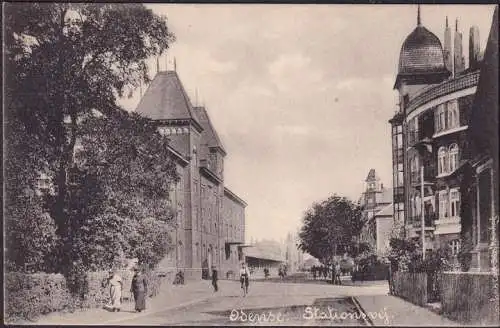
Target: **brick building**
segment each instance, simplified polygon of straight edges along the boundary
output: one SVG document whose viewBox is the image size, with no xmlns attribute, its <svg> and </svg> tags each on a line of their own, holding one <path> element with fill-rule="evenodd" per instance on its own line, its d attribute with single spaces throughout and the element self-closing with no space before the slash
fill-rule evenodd
<svg viewBox="0 0 500 328">
<path fill-rule="evenodd" d="M 208 277 L 212 264 L 217 267 L 222 278 L 229 270 L 236 270 L 240 261 L 244 260 L 241 247 L 245 237 L 245 208 L 247 204 L 224 185 L 224 159 L 227 154 L 205 108 L 192 106 L 176 71 L 159 71 L 152 81 L 138 105 L 136 111 L 156 122 L 160 133 L 170 139 L 170 150 L 176 159 L 180 182 L 172 189 L 171 200 L 172 204 L 177 210 L 177 226 L 172 230 L 173 252 L 159 264 L 164 270 L 183 269 L 187 277 Z"/>
<path fill-rule="evenodd" d="M 422 25 L 419 6 L 416 29 L 406 38 L 401 48 L 397 75 L 394 87 L 399 93 L 399 108 L 390 122 L 392 129 L 393 161 L 393 199 L 394 219 L 404 224 L 406 236 L 421 241 L 424 233 L 424 249 L 429 250 L 448 245 L 456 256 L 459 252 L 461 227 L 460 220 L 460 180 L 457 176 L 458 169 L 470 156 L 464 151 L 469 143 L 468 128 L 468 120 L 479 78 L 478 62 L 481 58 L 478 34 L 478 29 L 474 26 L 470 31 L 470 60 L 469 67 L 465 67 L 465 62 L 463 58 L 462 39 L 457 20 L 455 24 L 454 46 L 451 45 L 451 31 L 446 18 L 444 33 L 444 49 L 438 37 Z"/>
</svg>

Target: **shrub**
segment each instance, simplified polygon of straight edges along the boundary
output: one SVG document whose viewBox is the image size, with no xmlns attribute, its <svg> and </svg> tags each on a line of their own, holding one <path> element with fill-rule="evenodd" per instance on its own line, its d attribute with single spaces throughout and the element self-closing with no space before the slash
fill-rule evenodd
<svg viewBox="0 0 500 328">
<path fill-rule="evenodd" d="M 15 321 L 20 319 L 35 320 L 41 315 L 57 311 L 74 310 L 75 304 L 71 295 L 66 285 L 66 281 L 63 275 L 59 274 L 48 274 L 44 273 L 28 274 L 13 272 L 7 272 L 5 275 L 5 298 L 6 302 L 5 309 L 5 318 L 7 322 Z"/>
</svg>

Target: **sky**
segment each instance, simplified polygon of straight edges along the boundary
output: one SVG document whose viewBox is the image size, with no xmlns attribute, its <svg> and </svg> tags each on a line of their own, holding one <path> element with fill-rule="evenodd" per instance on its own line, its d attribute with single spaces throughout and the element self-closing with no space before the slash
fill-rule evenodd
<svg viewBox="0 0 500 328">
<path fill-rule="evenodd" d="M 401 44 L 417 24 L 417 5 L 249 5 L 155 4 L 146 6 L 156 13 L 167 17 L 168 26 L 177 38 L 165 56 L 160 59 L 160 70 L 174 70 L 174 57 L 177 72 L 193 104 L 205 106 L 227 152 L 224 170 L 224 184 L 248 203 L 246 210 L 246 240 L 265 238 L 279 240 L 300 228 L 304 212 L 314 203 L 324 200 L 335 193 L 357 201 L 364 188 L 363 182 L 371 168 L 375 169 L 385 186 L 392 186 L 390 126 L 388 122 L 397 109 L 397 93 L 393 90 Z M 421 10 L 422 24 L 443 41 L 445 16 L 453 26 L 458 17 L 458 28 L 463 34 L 464 55 L 467 63 L 469 27 L 476 24 L 480 29 L 481 51 L 485 48 L 494 9 L 493 5 L 422 5 Z M 131 99 L 121 99 L 121 105 L 133 111 L 141 97 L 138 90 Z M 156 58 L 149 61 L 152 77 L 156 72 Z"/>
</svg>

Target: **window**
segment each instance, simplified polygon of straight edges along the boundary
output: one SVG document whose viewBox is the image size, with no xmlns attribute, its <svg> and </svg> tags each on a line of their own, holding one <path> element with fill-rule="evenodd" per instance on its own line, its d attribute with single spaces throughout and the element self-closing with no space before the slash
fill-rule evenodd
<svg viewBox="0 0 500 328">
<path fill-rule="evenodd" d="M 446 113 L 444 104 L 440 104 L 437 108 L 436 121 L 436 132 L 442 131 L 442 130 L 446 129 L 446 117 L 445 115 Z"/>
<path fill-rule="evenodd" d="M 451 190 L 450 191 L 450 211 L 451 217 L 459 217 L 460 215 L 460 194 L 458 190 L 459 189 L 453 189 Z"/>
<path fill-rule="evenodd" d="M 458 255 L 458 254 L 460 250 L 460 241 L 459 239 L 455 239 L 455 240 L 450 241 L 449 245 L 451 250 L 452 255 Z"/>
<path fill-rule="evenodd" d="M 459 162 L 459 152 L 457 144 L 453 144 L 450 146 L 449 155 L 449 171 L 452 172 L 456 170 L 458 166 Z"/>
<path fill-rule="evenodd" d="M 447 106 L 448 118 L 448 128 L 453 128 L 458 127 L 460 126 L 459 115 L 458 103 L 457 100 L 453 100 L 449 102 L 448 102 Z"/>
<path fill-rule="evenodd" d="M 197 160 L 197 151 L 196 146 L 193 146 L 193 154 L 192 156 L 194 165 L 196 166 L 198 165 Z"/>
<path fill-rule="evenodd" d="M 445 147 L 440 147 L 438 153 L 438 175 L 440 175 L 446 173 L 447 169 L 447 156 L 447 151 Z"/>
<path fill-rule="evenodd" d="M 444 190 L 439 192 L 439 217 L 442 218 L 446 218 L 449 216 L 448 213 L 449 208 L 448 203 L 448 195 L 447 191 Z"/>
</svg>

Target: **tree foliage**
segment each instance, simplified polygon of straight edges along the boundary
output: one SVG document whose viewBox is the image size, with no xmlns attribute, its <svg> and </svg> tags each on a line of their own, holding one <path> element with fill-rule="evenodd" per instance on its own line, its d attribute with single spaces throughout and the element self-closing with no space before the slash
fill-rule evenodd
<svg viewBox="0 0 500 328">
<path fill-rule="evenodd" d="M 103 254 L 130 252 L 123 235 L 128 227 L 126 220 L 146 217 L 142 210 L 150 216 L 166 221 L 164 201 L 159 200 L 165 193 L 168 184 L 174 181 L 169 162 L 164 160 L 166 155 L 157 147 L 166 147 L 143 121 L 125 116 L 116 104 L 118 98 L 149 80 L 146 60 L 165 51 L 175 39 L 168 29 L 165 18 L 157 15 L 140 4 L 68 3 L 10 3 L 4 7 L 5 109 L 5 118 L 13 126 L 7 148 L 9 162 L 6 174 L 7 198 L 6 211 L 10 224 L 10 240 L 36 233 L 40 251 L 51 246 L 53 240 L 59 239 L 58 251 L 59 267 L 72 264 L 75 256 L 82 254 L 87 264 L 110 261 Z M 101 112 L 111 121 L 116 120 L 115 130 L 124 139 L 120 146 L 109 139 L 97 146 L 108 145 L 107 154 L 116 153 L 117 162 L 106 169 L 96 165 L 97 158 L 87 150 L 88 164 L 81 170 L 79 183 L 68 181 L 73 169 L 75 146 L 82 135 L 82 119 L 88 118 L 95 109 Z M 55 186 L 53 196 L 46 201 L 23 196 L 26 190 L 36 190 L 36 180 L 40 171 L 46 172 Z M 146 143 L 132 142 L 136 150 L 130 166 L 120 165 L 131 159 L 127 154 L 130 148 L 121 149 L 133 136 Z M 43 232 L 31 228 L 34 224 L 45 227 Z M 145 172 L 141 175 L 130 174 L 132 170 Z M 19 210 L 29 208 L 28 215 L 22 214 Z M 86 122 L 98 129 L 99 123 Z M 17 263 L 30 260 L 17 257 Z M 142 167 L 143 163 L 152 167 Z"/>
<path fill-rule="evenodd" d="M 319 203 L 313 204 L 311 208 L 306 211 L 303 220 L 303 224 L 299 236 L 300 241 L 299 245 L 300 249 L 325 262 L 331 261 L 333 255 L 343 254 L 351 249 L 353 245 L 353 239 L 359 235 L 363 225 L 361 208 L 345 197 L 335 195 Z"/>
</svg>

